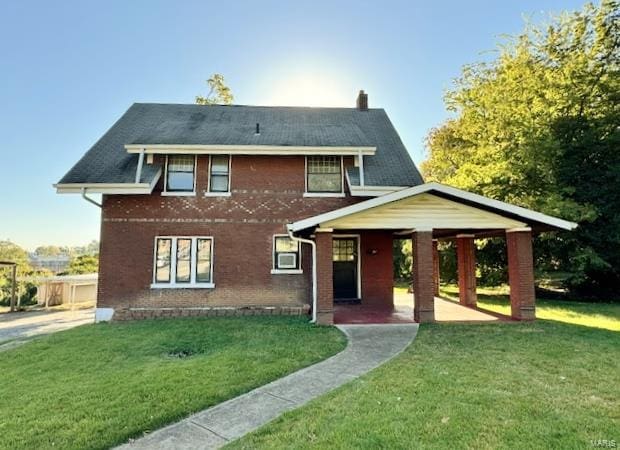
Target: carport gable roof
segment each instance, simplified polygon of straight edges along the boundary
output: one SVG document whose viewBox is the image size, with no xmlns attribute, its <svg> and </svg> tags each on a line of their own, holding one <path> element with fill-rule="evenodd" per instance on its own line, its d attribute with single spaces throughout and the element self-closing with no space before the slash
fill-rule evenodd
<svg viewBox="0 0 620 450">
<path fill-rule="evenodd" d="M 578 224 L 521 207 L 513 205 L 459 189 L 437 183 L 433 182 L 405 189 L 368 200 L 292 223 L 288 227 L 293 233 L 319 226 L 327 223 L 371 210 L 378 207 L 410 198 L 426 193 L 484 211 L 490 212 L 506 218 L 522 222 L 539 231 L 566 230 L 574 230 Z"/>
</svg>

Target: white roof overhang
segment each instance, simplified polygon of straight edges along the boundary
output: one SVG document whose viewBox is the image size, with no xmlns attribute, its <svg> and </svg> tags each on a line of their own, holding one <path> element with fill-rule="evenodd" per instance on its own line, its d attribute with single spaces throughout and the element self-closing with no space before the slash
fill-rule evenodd
<svg viewBox="0 0 620 450">
<path fill-rule="evenodd" d="M 317 227 L 339 229 L 463 229 L 516 229 L 533 226 L 549 229 L 571 230 L 577 227 L 577 224 L 531 210 L 437 183 L 428 183 L 390 193 L 352 205 L 295 222 L 288 226 L 294 232 Z"/>
<path fill-rule="evenodd" d="M 143 151 L 147 154 L 223 154 L 256 155 L 358 155 L 374 155 L 376 151 L 376 146 L 286 146 L 264 145 L 198 145 L 188 144 L 184 145 L 162 144 L 128 144 L 124 146 L 128 153 L 140 153 Z"/>
</svg>

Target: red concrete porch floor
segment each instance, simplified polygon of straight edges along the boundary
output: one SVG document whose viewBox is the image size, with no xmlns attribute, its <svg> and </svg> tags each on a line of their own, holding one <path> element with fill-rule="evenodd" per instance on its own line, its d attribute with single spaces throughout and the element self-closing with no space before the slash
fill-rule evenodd
<svg viewBox="0 0 620 450">
<path fill-rule="evenodd" d="M 334 307 L 334 324 L 374 324 L 397 323 L 413 323 L 413 301 L 412 294 L 394 293 L 394 308 L 382 308 L 373 306 L 341 304 Z M 491 322 L 511 319 L 508 317 L 489 313 L 476 309 L 462 306 L 457 303 L 435 297 L 435 319 L 439 322 Z"/>
</svg>

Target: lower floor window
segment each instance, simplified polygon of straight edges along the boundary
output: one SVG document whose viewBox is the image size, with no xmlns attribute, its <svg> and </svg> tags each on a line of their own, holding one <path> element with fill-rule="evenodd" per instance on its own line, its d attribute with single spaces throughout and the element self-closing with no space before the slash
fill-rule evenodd
<svg viewBox="0 0 620 450">
<path fill-rule="evenodd" d="M 274 238 L 274 263 L 273 268 L 276 270 L 295 270 L 300 269 L 300 253 L 299 242 L 293 240 L 289 237 L 284 235 L 280 236 L 276 235 Z"/>
<path fill-rule="evenodd" d="M 213 239 L 209 237 L 156 237 L 153 278 L 154 284 L 161 286 L 188 287 L 212 284 L 212 261 Z"/>
</svg>

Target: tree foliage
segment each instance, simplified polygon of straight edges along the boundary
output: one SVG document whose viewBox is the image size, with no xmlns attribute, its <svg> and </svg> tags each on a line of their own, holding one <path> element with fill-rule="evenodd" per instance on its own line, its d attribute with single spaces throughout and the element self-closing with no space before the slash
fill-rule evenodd
<svg viewBox="0 0 620 450">
<path fill-rule="evenodd" d="M 603 296 L 615 291 L 620 282 L 620 10 L 616 0 L 604 0 L 597 6 L 587 3 L 581 11 L 554 16 L 547 26 L 528 25 L 522 34 L 508 39 L 498 50 L 498 56 L 492 61 L 466 66 L 445 98 L 448 109 L 454 112 L 454 117 L 430 133 L 427 140 L 429 157 L 422 167 L 427 181 L 434 180 L 577 222 L 580 226 L 575 232 L 547 234 L 536 239 L 537 263 L 543 267 L 568 272 L 567 285 L 580 294 Z"/>
<path fill-rule="evenodd" d="M 234 98 L 231 89 L 227 86 L 223 75 L 216 73 L 215 72 L 207 81 L 209 88 L 208 96 L 196 96 L 195 100 L 196 104 L 205 105 L 221 104 L 226 105 L 232 104 Z"/>
<path fill-rule="evenodd" d="M 16 244 L 9 241 L 0 241 L 0 261 L 16 262 L 17 266 L 17 270 L 16 274 L 18 280 L 16 288 L 16 294 L 20 299 L 21 305 L 26 304 L 33 300 L 37 290 L 32 291 L 32 283 L 24 278 L 33 275 L 33 270 L 29 263 L 27 251 Z M 0 305 L 9 306 L 12 289 L 12 267 L 0 267 Z"/>
<path fill-rule="evenodd" d="M 98 268 L 99 260 L 98 255 L 94 255 L 80 255 L 75 257 L 71 260 L 66 272 L 62 274 L 73 275 L 79 274 L 98 273 Z"/>
</svg>

